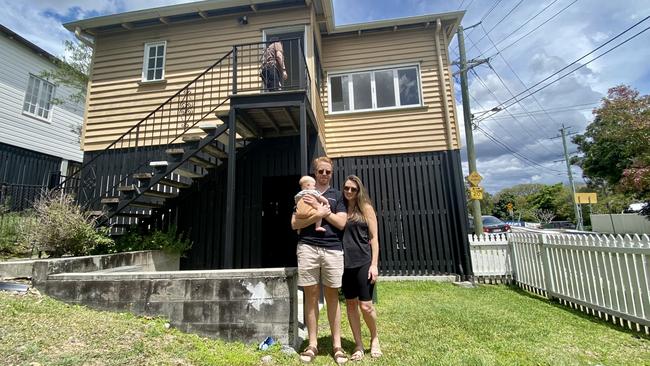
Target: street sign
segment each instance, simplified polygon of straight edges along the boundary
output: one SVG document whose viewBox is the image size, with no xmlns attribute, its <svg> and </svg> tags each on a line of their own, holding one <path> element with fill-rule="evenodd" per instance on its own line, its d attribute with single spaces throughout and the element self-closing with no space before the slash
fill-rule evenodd
<svg viewBox="0 0 650 366">
<path fill-rule="evenodd" d="M 575 193 L 575 199 L 576 203 L 581 204 L 592 204 L 597 203 L 597 194 L 595 193 Z"/>
<path fill-rule="evenodd" d="M 483 188 L 481 187 L 470 187 L 470 199 L 475 200 L 479 200 L 483 199 Z"/>
<path fill-rule="evenodd" d="M 467 178 L 468 182 L 469 181 L 471 185 L 475 187 L 478 186 L 478 185 L 482 179 L 481 175 L 475 171 L 474 170 Z"/>
<path fill-rule="evenodd" d="M 506 206 L 508 213 L 508 214 L 512 216 L 513 214 L 513 204 L 510 202 L 508 202 Z"/>
</svg>

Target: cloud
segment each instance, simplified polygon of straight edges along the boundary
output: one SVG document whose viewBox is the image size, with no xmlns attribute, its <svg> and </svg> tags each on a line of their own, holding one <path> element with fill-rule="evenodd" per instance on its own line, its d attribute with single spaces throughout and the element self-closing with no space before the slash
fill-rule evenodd
<svg viewBox="0 0 650 366">
<path fill-rule="evenodd" d="M 516 3 L 512 2 L 499 6 L 485 16 L 495 2 L 474 0 L 461 3 L 467 8 L 462 24 L 467 27 L 483 20 L 483 24 L 467 31 L 468 58 L 494 56 L 490 61 L 493 70 L 485 65 L 474 68 L 480 79 L 470 74 L 471 111 L 479 118 L 493 113 L 479 114 L 482 110 L 492 109 L 607 41 L 623 30 L 647 16 L 647 1 L 624 0 L 615 2 L 608 0 L 578 1 L 536 30 L 512 44 L 570 3 L 560 0 L 530 22 L 524 23 L 548 5 L 549 1 L 525 1 L 509 16 L 497 24 Z M 650 57 L 650 35 L 649 31 L 565 78 L 479 123 L 481 127 L 506 147 L 499 145 L 478 130 L 473 131 L 478 160 L 478 170 L 484 177 L 482 184 L 490 193 L 520 183 L 547 183 L 568 182 L 561 140 L 556 138 L 562 125 L 571 126 L 573 132 L 582 133 L 593 117 L 590 112 L 606 93 L 608 88 L 621 84 L 627 84 L 638 89 L 642 94 L 650 94 L 650 72 L 646 64 Z M 0 22 L 54 55 L 62 55 L 64 39 L 73 39 L 73 35 L 62 27 L 61 22 L 186 2 L 182 0 L 43 0 L 24 1 L 0 0 Z M 333 0 L 336 24 L 347 24 L 432 13 L 456 11 L 461 1 L 399 0 Z M 460 86 L 455 86 L 462 140 L 463 170 L 467 174 L 464 127 L 460 102 Z M 451 56 L 458 57 L 457 41 L 454 36 L 450 45 Z M 579 168 L 573 167 L 577 182 L 581 182 Z M 576 66 L 587 63 L 594 55 L 581 61 Z M 647 22 L 637 28 L 631 35 L 647 26 Z M 577 149 L 569 142 L 569 153 Z M 503 52 L 496 56 L 497 49 Z"/>
</svg>

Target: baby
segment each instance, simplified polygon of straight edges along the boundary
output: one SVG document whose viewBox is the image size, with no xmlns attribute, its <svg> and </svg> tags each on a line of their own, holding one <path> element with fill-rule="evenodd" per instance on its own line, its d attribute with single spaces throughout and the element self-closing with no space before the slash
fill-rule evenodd
<svg viewBox="0 0 650 366">
<path fill-rule="evenodd" d="M 299 182 L 301 189 L 299 193 L 295 195 L 295 202 L 297 206 L 296 213 L 301 216 L 309 216 L 313 214 L 314 208 L 310 205 L 306 204 L 303 199 L 305 195 L 310 195 L 317 199 L 322 205 L 330 206 L 327 198 L 323 197 L 319 191 L 315 189 L 315 179 L 310 176 L 303 176 Z M 321 226 L 323 219 L 319 219 L 315 224 L 315 231 L 324 232 L 327 230 Z"/>
</svg>

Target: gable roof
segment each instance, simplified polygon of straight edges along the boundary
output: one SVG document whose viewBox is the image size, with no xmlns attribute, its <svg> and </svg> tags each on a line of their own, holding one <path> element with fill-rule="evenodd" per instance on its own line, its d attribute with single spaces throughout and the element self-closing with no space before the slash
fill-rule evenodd
<svg viewBox="0 0 650 366">
<path fill-rule="evenodd" d="M 322 34 L 332 35 L 337 34 L 370 32 L 379 30 L 411 28 L 434 25 L 439 18 L 444 24 L 449 41 L 464 15 L 464 11 L 422 15 L 339 26 L 335 26 L 332 0 L 205 0 L 196 2 L 161 7 L 122 13 L 80 20 L 64 24 L 65 28 L 73 32 L 77 30 L 92 35 L 111 30 L 127 30 L 178 22 L 205 19 L 226 15 L 245 14 L 259 11 L 313 5 L 316 12 L 319 29 Z"/>
<path fill-rule="evenodd" d="M 8 38 L 13 40 L 32 50 L 36 54 L 47 59 L 53 63 L 61 62 L 58 58 L 43 49 L 35 44 L 24 38 L 10 29 L 1 24 L 0 25 L 0 33 L 4 34 Z"/>
</svg>

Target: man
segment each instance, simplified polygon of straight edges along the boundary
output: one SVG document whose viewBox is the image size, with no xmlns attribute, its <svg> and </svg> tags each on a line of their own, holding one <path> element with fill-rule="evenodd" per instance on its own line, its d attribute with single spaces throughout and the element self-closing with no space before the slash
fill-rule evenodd
<svg viewBox="0 0 650 366">
<path fill-rule="evenodd" d="M 316 179 L 316 188 L 329 202 L 329 206 L 321 205 L 314 197 L 306 196 L 303 201 L 315 208 L 316 213 L 305 217 L 292 214 L 291 225 L 294 230 L 301 229 L 297 248 L 298 266 L 298 285 L 303 287 L 304 293 L 306 323 L 308 331 L 309 344 L 300 355 L 302 362 L 311 362 L 317 356 L 318 328 L 318 310 L 319 284 L 323 283 L 328 319 L 332 336 L 333 356 L 336 362 L 340 364 L 349 361 L 341 346 L 340 322 L 341 310 L 338 298 L 339 289 L 342 283 L 343 267 L 342 232 L 347 221 L 347 213 L 341 192 L 330 187 L 333 169 L 331 160 L 326 157 L 320 157 L 314 160 L 313 166 Z M 326 229 L 323 233 L 316 231 L 313 224 L 322 218 L 322 227 Z"/>
<path fill-rule="evenodd" d="M 264 51 L 262 59 L 262 63 L 261 76 L 263 80 L 265 89 L 269 91 L 279 90 L 281 86 L 281 80 L 286 80 L 288 76 L 286 70 L 284 61 L 283 48 L 282 44 L 277 37 L 272 37 L 268 46 Z"/>
</svg>

